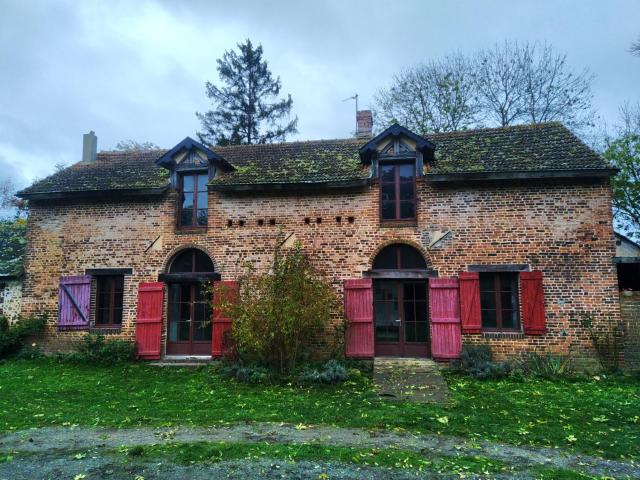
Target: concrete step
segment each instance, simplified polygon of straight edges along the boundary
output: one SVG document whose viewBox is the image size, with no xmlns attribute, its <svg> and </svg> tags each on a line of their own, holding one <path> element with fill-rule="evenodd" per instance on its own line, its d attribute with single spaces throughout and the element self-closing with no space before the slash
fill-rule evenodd
<svg viewBox="0 0 640 480">
<path fill-rule="evenodd" d="M 168 355 L 163 357 L 158 361 L 150 362 L 150 365 L 157 366 L 184 367 L 196 367 L 211 364 L 217 361 L 210 356 L 190 355 Z"/>
</svg>

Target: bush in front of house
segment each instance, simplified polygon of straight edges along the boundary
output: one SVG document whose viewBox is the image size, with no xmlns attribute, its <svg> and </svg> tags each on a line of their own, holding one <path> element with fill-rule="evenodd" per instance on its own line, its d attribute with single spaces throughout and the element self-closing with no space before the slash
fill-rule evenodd
<svg viewBox="0 0 640 480">
<path fill-rule="evenodd" d="M 573 367 L 573 363 L 570 356 L 554 355 L 550 353 L 543 355 L 533 352 L 523 352 L 516 361 L 514 369 L 522 373 L 522 375 L 550 379 L 573 376 L 575 372 Z"/>
<path fill-rule="evenodd" d="M 349 373 L 346 367 L 341 363 L 334 359 L 332 359 L 319 366 L 305 365 L 297 376 L 297 380 L 301 383 L 306 384 L 336 384 L 346 381 L 349 377 Z"/>
<path fill-rule="evenodd" d="M 328 331 L 331 319 L 340 308 L 335 292 L 324 274 L 315 267 L 298 242 L 291 249 L 276 248 L 270 273 L 258 273 L 252 264 L 247 264 L 245 272 L 239 277 L 237 295 L 228 291 L 227 285 L 219 285 L 214 290 L 214 295 L 217 299 L 215 307 L 233 319 L 232 335 L 235 353 L 247 364 L 263 365 L 282 376 L 287 376 L 311 354 L 314 340 Z"/>
<path fill-rule="evenodd" d="M 135 359 L 135 343 L 118 339 L 106 339 L 104 335 L 87 334 L 82 339 L 75 352 L 65 357 L 70 360 L 85 363 L 104 364 L 108 364 L 128 362 Z"/>
<path fill-rule="evenodd" d="M 254 364 L 246 364 L 239 360 L 237 361 L 225 361 L 225 362 L 220 369 L 220 373 L 223 375 L 241 382 L 252 384 L 267 383 L 271 381 L 273 377 L 272 371 L 262 366 Z"/>
<path fill-rule="evenodd" d="M 494 362 L 490 346 L 483 344 L 464 344 L 461 353 L 460 358 L 453 366 L 459 370 L 465 372 L 475 379 L 481 380 L 498 379 L 507 377 L 512 371 L 512 365 L 508 362 Z"/>
<path fill-rule="evenodd" d="M 28 337 L 35 335 L 43 331 L 46 322 L 44 318 L 40 318 L 34 317 L 21 319 L 16 322 L 11 324 L 6 317 L 0 315 L 0 358 L 4 358 L 19 351 L 24 347 L 25 341 Z"/>
</svg>

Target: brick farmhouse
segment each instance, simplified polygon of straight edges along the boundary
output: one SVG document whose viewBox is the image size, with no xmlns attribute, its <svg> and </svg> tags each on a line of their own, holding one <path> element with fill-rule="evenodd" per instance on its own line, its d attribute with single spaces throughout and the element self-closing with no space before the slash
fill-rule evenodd
<svg viewBox="0 0 640 480">
<path fill-rule="evenodd" d="M 370 114 L 360 114 L 361 132 L 355 138 L 271 144 L 209 147 L 187 138 L 170 150 L 96 153 L 96 136 L 85 134 L 83 160 L 25 189 L 18 195 L 30 201 L 22 315 L 45 315 L 49 322 L 41 343 L 50 351 L 69 350 L 88 331 L 137 341 L 140 358 L 180 355 L 221 356 L 232 319 L 212 315 L 202 282 L 223 281 L 232 287 L 247 260 L 268 271 L 275 247 L 295 239 L 330 278 L 349 321 L 343 348 L 348 357 L 391 356 L 457 358 L 463 343 L 489 343 L 498 359 L 529 350 L 593 358 L 592 344 L 580 320 L 588 315 L 604 333 L 620 322 L 609 178 L 615 171 L 560 123 L 430 134 L 426 139 L 396 124 L 374 137 L 370 134 Z M 329 354 L 319 341 L 317 354 Z"/>
</svg>

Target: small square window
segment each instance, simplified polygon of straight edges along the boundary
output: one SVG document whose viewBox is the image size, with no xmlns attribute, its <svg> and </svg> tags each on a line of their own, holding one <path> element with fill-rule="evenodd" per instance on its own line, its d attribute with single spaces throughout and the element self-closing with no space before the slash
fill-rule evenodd
<svg viewBox="0 0 640 480">
<path fill-rule="evenodd" d="M 514 272 L 484 272 L 480 274 L 480 297 L 482 326 L 484 330 L 494 331 L 520 331 L 518 296 L 518 274 Z"/>
<path fill-rule="evenodd" d="M 98 276 L 96 284 L 96 303 L 95 324 L 99 327 L 118 327 L 122 324 L 123 308 L 124 280 L 124 276 L 120 275 L 110 276 Z"/>
</svg>

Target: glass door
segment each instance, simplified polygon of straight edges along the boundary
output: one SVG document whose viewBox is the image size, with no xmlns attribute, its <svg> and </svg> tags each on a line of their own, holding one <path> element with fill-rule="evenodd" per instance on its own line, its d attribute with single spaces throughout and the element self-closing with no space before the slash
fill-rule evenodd
<svg viewBox="0 0 640 480">
<path fill-rule="evenodd" d="M 381 356 L 392 356 L 423 357 L 429 355 L 429 330 L 428 319 L 427 286 L 426 281 L 376 280 L 374 286 L 375 354 Z"/>
<path fill-rule="evenodd" d="M 167 354 L 202 355 L 210 355 L 212 346 L 212 313 L 206 290 L 202 284 L 188 283 L 174 283 L 169 285 L 169 316 L 167 350 Z"/>
</svg>

